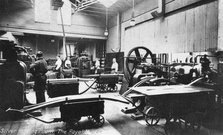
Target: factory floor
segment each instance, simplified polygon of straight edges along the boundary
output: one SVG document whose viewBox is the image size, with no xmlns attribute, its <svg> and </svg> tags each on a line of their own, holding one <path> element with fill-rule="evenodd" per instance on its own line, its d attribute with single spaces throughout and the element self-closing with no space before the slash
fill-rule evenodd
<svg viewBox="0 0 223 135">
<path fill-rule="evenodd" d="M 131 119 L 131 114 L 125 114 L 120 110 L 126 107 L 131 107 L 131 105 L 115 102 L 109 101 L 105 101 L 105 112 L 103 115 L 105 119 L 105 122 L 103 126 L 98 128 L 94 128 L 86 117 L 82 117 L 79 123 L 79 127 L 75 129 L 67 129 L 66 123 L 60 122 L 50 124 L 46 124 L 29 117 L 25 117 L 19 120 L 13 121 L 4 121 L 0 122 L 0 135 L 54 135 L 52 134 L 59 135 L 67 134 L 72 135 L 223 135 L 223 130 L 213 127 L 209 128 L 202 126 L 199 131 L 194 131 L 191 129 L 186 129 L 183 124 L 173 123 L 169 126 L 165 126 L 165 120 L 161 119 L 157 126 L 147 126 L 146 122 L 142 119 L 136 120 Z M 58 106 L 53 108 L 47 108 L 39 111 L 43 114 L 37 118 L 48 120 L 60 117 L 60 112 Z M 89 90 L 86 94 L 94 94 L 92 95 L 99 94 L 104 95 L 112 97 L 120 97 L 118 92 L 114 92 L 100 93 L 94 90 Z M 27 95 L 27 99 L 28 99 L 30 103 L 35 103 L 35 93 L 31 90 Z M 88 87 L 84 83 L 80 83 L 79 90 L 84 90 Z M 48 101 L 48 97 L 46 93 L 46 97 Z"/>
</svg>

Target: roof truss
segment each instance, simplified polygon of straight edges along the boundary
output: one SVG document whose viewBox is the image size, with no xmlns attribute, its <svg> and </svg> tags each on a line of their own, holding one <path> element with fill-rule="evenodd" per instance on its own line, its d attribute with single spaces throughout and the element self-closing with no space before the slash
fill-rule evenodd
<svg viewBox="0 0 223 135">
<path fill-rule="evenodd" d="M 70 0 L 72 5 L 74 9 L 74 11 L 79 12 L 77 11 L 81 11 L 87 8 L 91 5 L 99 2 L 97 1 L 99 0 Z"/>
</svg>

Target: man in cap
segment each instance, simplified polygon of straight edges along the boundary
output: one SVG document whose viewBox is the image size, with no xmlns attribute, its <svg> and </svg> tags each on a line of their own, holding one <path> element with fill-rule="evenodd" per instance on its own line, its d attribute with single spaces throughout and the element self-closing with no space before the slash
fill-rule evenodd
<svg viewBox="0 0 223 135">
<path fill-rule="evenodd" d="M 201 67 L 201 71 L 204 77 L 211 71 L 210 68 L 210 63 L 211 63 L 209 59 L 207 58 L 207 54 L 204 54 L 204 56 L 200 58 Z"/>
<path fill-rule="evenodd" d="M 46 74 L 47 70 L 47 63 L 44 59 L 43 57 L 43 53 L 40 51 L 38 51 L 36 55 L 37 62 L 36 60 L 34 64 L 31 64 L 30 69 L 30 70 L 34 77 L 34 90 L 36 93 L 36 102 L 38 103 L 45 102 L 45 97 L 44 92 L 46 88 L 46 80 L 47 78 L 45 74 Z"/>
</svg>

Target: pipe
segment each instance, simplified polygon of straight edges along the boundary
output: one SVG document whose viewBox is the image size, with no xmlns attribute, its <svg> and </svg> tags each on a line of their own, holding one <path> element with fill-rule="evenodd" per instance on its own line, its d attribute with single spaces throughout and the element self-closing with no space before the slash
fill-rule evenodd
<svg viewBox="0 0 223 135">
<path fill-rule="evenodd" d="M 63 47 L 64 49 L 62 50 L 66 50 L 62 52 L 64 53 L 65 51 L 65 54 L 62 54 L 66 56 L 63 58 L 66 58 L 67 54 L 66 44 L 66 40 L 64 26 L 63 19 L 61 7 L 58 9 L 60 10 L 61 22 L 63 34 Z"/>
</svg>

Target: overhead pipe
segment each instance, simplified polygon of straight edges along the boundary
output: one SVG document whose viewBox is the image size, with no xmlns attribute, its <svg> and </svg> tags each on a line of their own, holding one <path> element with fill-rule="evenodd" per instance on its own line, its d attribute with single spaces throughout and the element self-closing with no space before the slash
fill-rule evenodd
<svg viewBox="0 0 223 135">
<path fill-rule="evenodd" d="M 151 12 L 151 15 L 155 18 L 163 16 L 165 12 L 165 0 L 158 0 L 158 9 L 155 11 Z"/>
</svg>

